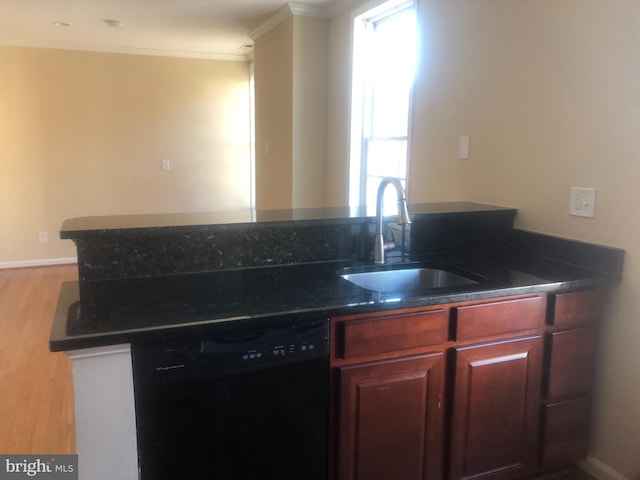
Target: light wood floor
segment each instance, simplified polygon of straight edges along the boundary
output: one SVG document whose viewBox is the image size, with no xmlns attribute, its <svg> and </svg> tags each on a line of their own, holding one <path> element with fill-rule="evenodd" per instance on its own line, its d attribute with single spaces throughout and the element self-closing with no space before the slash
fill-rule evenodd
<svg viewBox="0 0 640 480">
<path fill-rule="evenodd" d="M 75 436 L 73 424 L 73 395 L 70 360 L 62 353 L 51 353 L 48 349 L 48 339 L 61 282 L 77 279 L 77 267 L 73 265 L 0 270 L 0 452 L 4 454 L 66 454 L 75 453 Z"/>
</svg>

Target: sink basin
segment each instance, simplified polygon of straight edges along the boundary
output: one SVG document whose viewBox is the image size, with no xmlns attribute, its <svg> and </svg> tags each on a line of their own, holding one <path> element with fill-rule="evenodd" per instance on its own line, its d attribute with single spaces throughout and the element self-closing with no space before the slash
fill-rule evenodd
<svg viewBox="0 0 640 480">
<path fill-rule="evenodd" d="M 360 269 L 343 269 L 340 276 L 353 284 L 366 289 L 381 292 L 396 292 L 431 289 L 475 284 L 479 282 L 453 272 L 437 268 L 417 267 L 403 267 L 391 268 L 384 266 L 383 269 L 370 266 L 368 270 Z"/>
</svg>

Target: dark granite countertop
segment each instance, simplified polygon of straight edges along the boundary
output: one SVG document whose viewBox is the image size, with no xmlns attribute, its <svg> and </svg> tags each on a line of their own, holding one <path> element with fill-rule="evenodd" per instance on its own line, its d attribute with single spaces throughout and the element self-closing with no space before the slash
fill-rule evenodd
<svg viewBox="0 0 640 480">
<path fill-rule="evenodd" d="M 606 286 L 622 278 L 623 250 L 514 229 L 515 209 L 465 202 L 409 205 L 413 223 L 395 239 L 398 248 L 388 256 L 389 262 L 416 261 L 461 270 L 478 280 L 477 284 L 409 292 L 381 293 L 361 288 L 340 277 L 339 269 L 370 263 L 374 233 L 373 216 L 361 208 L 341 208 L 93 217 L 69 219 L 62 226 L 61 237 L 73 239 L 78 250 L 79 281 L 63 284 L 50 336 L 50 350 L 58 351 L 207 334 L 230 329 L 249 329 L 264 325 L 350 314 L 495 298 L 514 295 Z"/>
<path fill-rule="evenodd" d="M 67 283 L 63 284 L 50 339 L 50 350 L 58 351 L 213 333 L 222 329 L 252 328 L 258 325 L 292 322 L 302 319 L 484 299 L 523 294 L 605 286 L 620 280 L 621 270 L 601 271 L 522 251 L 497 251 L 480 255 L 476 252 L 415 256 L 409 260 L 456 268 L 467 272 L 479 280 L 478 284 L 456 287 L 397 293 L 380 293 L 358 287 L 341 278 L 337 271 L 355 263 L 346 261 L 324 262 L 222 270 L 212 272 Z M 621 265 L 623 252 L 614 250 L 614 255 Z"/>
</svg>

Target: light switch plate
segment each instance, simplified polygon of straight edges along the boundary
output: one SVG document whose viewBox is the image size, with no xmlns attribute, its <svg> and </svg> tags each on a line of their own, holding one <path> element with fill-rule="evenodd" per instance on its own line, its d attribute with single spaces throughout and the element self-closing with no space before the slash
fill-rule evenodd
<svg viewBox="0 0 640 480">
<path fill-rule="evenodd" d="M 469 159 L 470 136 L 461 136 L 460 138 L 459 136 L 458 154 L 458 158 L 461 159 Z"/>
<path fill-rule="evenodd" d="M 569 211 L 570 215 L 577 216 L 588 217 L 593 218 L 595 215 L 596 189 L 592 188 L 575 187 L 571 187 L 570 202 L 570 207 Z"/>
</svg>

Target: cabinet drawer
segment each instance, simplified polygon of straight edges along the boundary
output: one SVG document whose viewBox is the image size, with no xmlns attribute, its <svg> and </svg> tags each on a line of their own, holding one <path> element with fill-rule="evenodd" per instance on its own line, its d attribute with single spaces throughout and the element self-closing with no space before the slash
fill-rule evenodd
<svg viewBox="0 0 640 480">
<path fill-rule="evenodd" d="M 588 452 L 588 447 L 590 427 L 590 400 L 586 397 L 581 397 L 569 401 L 544 405 L 542 413 L 542 437 L 541 466 L 545 469 L 569 465 L 585 458 Z"/>
<path fill-rule="evenodd" d="M 417 348 L 439 344 L 447 341 L 448 325 L 448 317 L 447 310 L 440 309 L 431 311 L 345 321 L 341 321 L 336 325 L 337 343 L 336 355 L 344 359 L 348 359 L 375 355 Z"/>
<path fill-rule="evenodd" d="M 456 308 L 457 317 L 456 328 L 456 340 L 460 341 L 516 332 L 524 330 L 540 328 L 542 326 L 544 301 L 542 297 L 524 298 Z"/>
<path fill-rule="evenodd" d="M 597 336 L 597 330 L 595 326 L 547 334 L 546 341 L 546 347 L 548 351 L 547 380 L 546 394 L 550 398 L 555 398 L 585 393 L 591 390 L 593 382 Z"/>
<path fill-rule="evenodd" d="M 601 314 L 604 302 L 604 290 L 591 290 L 585 291 L 564 293 L 555 295 L 555 302 L 554 313 L 550 320 L 550 324 L 560 327 L 592 323 L 596 322 Z"/>
</svg>

